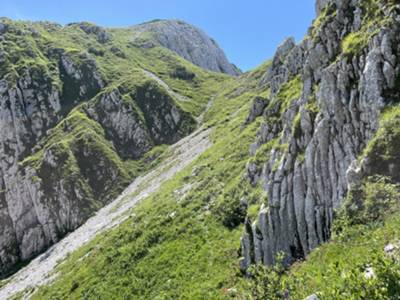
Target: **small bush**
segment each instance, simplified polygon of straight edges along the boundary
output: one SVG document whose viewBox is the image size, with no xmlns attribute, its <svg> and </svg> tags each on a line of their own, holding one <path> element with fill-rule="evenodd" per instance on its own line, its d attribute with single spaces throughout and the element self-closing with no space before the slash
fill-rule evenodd
<svg viewBox="0 0 400 300">
<path fill-rule="evenodd" d="M 236 186 L 232 186 L 232 188 L 226 190 L 217 202 L 215 207 L 215 211 L 219 217 L 225 227 L 233 229 L 243 223 L 246 217 L 247 213 L 247 204 L 242 202 L 241 198 L 243 195 L 241 188 L 244 184 L 243 182 L 239 181 Z"/>
<path fill-rule="evenodd" d="M 285 280 L 286 276 L 286 269 L 283 263 L 284 258 L 284 254 L 279 254 L 277 257 L 277 262 L 274 266 L 268 267 L 261 265 L 252 266 L 249 271 L 252 280 L 250 281 L 251 299 L 256 300 L 274 300 L 289 299 L 290 289 Z"/>
<path fill-rule="evenodd" d="M 170 76 L 173 78 L 189 81 L 191 81 L 195 78 L 196 74 L 188 70 L 184 67 L 180 66 L 178 66 L 171 72 Z"/>
<path fill-rule="evenodd" d="M 400 185 L 392 183 L 388 177 L 380 176 L 374 176 L 367 179 L 360 188 L 351 190 L 345 202 L 342 210 L 339 214 L 340 218 L 344 218 L 348 220 L 350 225 L 363 224 L 380 221 L 384 219 L 384 217 L 392 213 L 398 209 L 400 202 Z"/>
</svg>

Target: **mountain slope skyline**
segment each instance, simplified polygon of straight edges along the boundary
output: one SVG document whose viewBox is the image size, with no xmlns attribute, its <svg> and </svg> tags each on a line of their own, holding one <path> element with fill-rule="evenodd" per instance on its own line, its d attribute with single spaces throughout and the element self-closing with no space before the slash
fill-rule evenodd
<svg viewBox="0 0 400 300">
<path fill-rule="evenodd" d="M 23 21 L 0 18 L 0 218 L 0 299 L 129 299 L 348 300 L 394 300 L 400 295 L 400 7 L 397 0 L 316 0 L 317 17 L 311 22 L 306 36 L 299 42 L 289 37 L 278 45 L 275 54 L 251 71 L 242 73 L 231 64 L 216 40 L 197 27 L 181 21 L 152 20 L 140 25 L 121 28 L 102 27 L 90 22 L 60 23 Z"/>
<path fill-rule="evenodd" d="M 88 21 L 104 27 L 127 27 L 155 19 L 179 19 L 200 28 L 217 41 L 227 55 L 229 60 L 244 71 L 248 71 L 262 63 L 265 59 L 273 56 L 276 46 L 289 36 L 294 36 L 298 42 L 306 35 L 308 26 L 315 17 L 315 4 L 313 0 L 297 1 L 293 0 L 275 1 L 268 1 L 254 0 L 247 2 L 234 1 L 229 3 L 223 2 L 208 1 L 194 2 L 178 0 L 164 2 L 159 0 L 145 1 L 131 1 L 119 0 L 110 2 L 106 1 L 96 2 L 92 1 L 60 1 L 56 3 L 45 0 L 32 2 L 24 0 L 11 1 L 5 0 L 0 3 L 0 15 L 19 20 L 30 20 L 34 21 L 47 20 L 65 25 L 73 22 Z"/>
</svg>

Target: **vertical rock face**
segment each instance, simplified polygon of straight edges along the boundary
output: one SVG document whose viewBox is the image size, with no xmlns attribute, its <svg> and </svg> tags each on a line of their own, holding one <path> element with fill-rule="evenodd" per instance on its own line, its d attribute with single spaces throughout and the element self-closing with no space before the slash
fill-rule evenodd
<svg viewBox="0 0 400 300">
<path fill-rule="evenodd" d="M 134 30 L 138 36 L 144 33 L 150 33 L 154 34 L 157 41 L 160 45 L 173 51 L 194 64 L 206 69 L 217 72 L 220 72 L 236 76 L 240 74 L 240 72 L 235 66 L 230 63 L 223 52 L 215 41 L 207 36 L 204 32 L 198 29 L 193 26 L 181 21 L 169 20 L 163 21 L 155 21 L 146 23 L 133 27 Z"/>
<path fill-rule="evenodd" d="M 72 195 L 76 195 L 76 202 L 82 201 L 85 194 L 76 187 L 66 187 L 61 181 L 59 186 L 41 186 L 39 176 L 43 178 L 50 177 L 56 172 L 57 156 L 50 150 L 43 153 L 43 164 L 48 166 L 46 171 L 40 175 L 32 168 L 23 168 L 20 163 L 28 156 L 33 153 L 32 149 L 43 138 L 48 134 L 48 130 L 61 120 L 62 116 L 64 93 L 58 89 L 47 74 L 39 70 L 26 68 L 21 76 L 14 81 L 9 79 L 1 79 L 2 88 L 0 92 L 0 125 L 2 129 L 0 136 L 0 161 L 1 185 L 0 225 L 2 229 L 0 233 L 0 274 L 7 271 L 12 265 L 21 260 L 25 260 L 42 251 L 51 244 L 57 241 L 62 235 L 78 226 L 89 214 L 73 204 Z M 70 75 L 75 77 L 78 84 L 74 87 L 79 91 L 81 100 L 88 100 L 87 90 L 97 93 L 103 84 L 93 65 L 87 68 L 92 68 L 92 75 L 82 75 L 81 70 L 71 62 L 67 68 L 65 63 L 69 58 L 63 54 L 60 58 L 60 64 L 65 65 Z M 46 188 L 54 189 L 54 202 L 50 204 L 45 201 Z M 86 84 L 81 80 L 81 76 L 85 78 Z"/>
<path fill-rule="evenodd" d="M 107 136 L 111 139 L 118 150 L 121 157 L 128 158 L 138 158 L 152 148 L 153 142 L 151 137 L 144 124 L 141 123 L 139 114 L 131 106 L 124 103 L 121 94 L 118 89 L 117 89 L 100 97 L 94 106 L 87 109 L 87 114 L 102 125 L 106 130 Z M 126 128 L 130 128 L 132 130 L 126 130 Z"/>
<path fill-rule="evenodd" d="M 288 40 L 280 47 L 268 72 L 261 83 L 271 87 L 271 102 L 264 111 L 265 121 L 251 150 L 253 154 L 263 144 L 277 139 L 281 145 L 268 154 L 268 162 L 260 166 L 249 164 L 247 172 L 251 184 L 260 183 L 268 194 L 268 203 L 264 204 L 256 221 L 246 228 L 242 241 L 242 269 L 246 270 L 252 263 L 274 264 L 277 252 L 285 252 L 287 263 L 305 256 L 313 249 L 329 239 L 334 210 L 340 206 L 348 190 L 348 170 L 377 131 L 381 111 L 387 106 L 399 100 L 396 91 L 400 72 L 399 56 L 400 6 L 388 1 L 317 1 L 317 7 L 321 18 L 319 28 L 310 28 L 310 34 L 299 46 Z M 374 34 L 370 34 L 373 29 L 367 25 L 371 11 L 380 12 L 373 16 L 378 25 Z M 299 97 L 288 92 L 296 83 L 301 91 Z M 355 33 L 363 42 L 351 40 Z M 271 125 L 271 120 L 278 124 Z"/>
<path fill-rule="evenodd" d="M 24 156 L 40 137 L 45 133 L 46 129 L 57 121 L 57 113 L 60 109 L 58 92 L 47 85 L 48 92 L 43 92 L 32 79 L 31 75 L 28 70 L 24 77 L 19 79 L 15 87 L 11 88 L 4 88 L 0 98 L 1 107 L 0 112 L 0 125 L 2 129 L 0 137 L 0 163 L 2 178 L 2 187 L 1 224 L 2 232 L 0 238 L 2 244 L 1 251 L 1 257 L 2 269 L 9 264 L 13 264 L 22 256 L 26 256 L 26 252 L 19 250 L 18 239 L 23 249 L 27 249 L 27 243 L 32 242 L 32 249 L 27 251 L 34 251 L 43 238 L 41 232 L 37 232 L 37 218 L 33 210 L 31 196 L 18 172 L 18 159 Z M 8 82 L 4 80 L 2 85 L 9 86 Z M 24 220 L 19 220 L 22 215 Z M 27 227 L 31 228 L 25 231 Z"/>
</svg>

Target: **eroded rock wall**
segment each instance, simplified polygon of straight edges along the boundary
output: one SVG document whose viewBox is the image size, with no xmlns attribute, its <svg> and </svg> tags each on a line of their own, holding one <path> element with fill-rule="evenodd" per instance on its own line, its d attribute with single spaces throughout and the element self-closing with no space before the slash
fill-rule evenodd
<svg viewBox="0 0 400 300">
<path fill-rule="evenodd" d="M 241 269 L 246 270 L 252 263 L 274 264 L 277 252 L 285 252 L 287 263 L 299 258 L 303 258 L 313 249 L 329 239 L 334 212 L 341 204 L 348 190 L 347 171 L 377 131 L 381 112 L 385 107 L 398 101 L 396 93 L 400 71 L 399 56 L 400 6 L 390 1 L 375 2 L 379 9 L 368 7 L 373 1 L 318 1 L 317 7 L 320 14 L 318 27 L 310 28 L 308 37 L 297 46 L 289 39 L 279 48 L 269 71 L 260 84 L 271 87 L 270 105 L 264 111 L 265 121 L 250 152 L 255 155 L 262 145 L 275 139 L 279 139 L 279 146 L 267 153 L 268 161 L 260 166 L 251 161 L 248 165 L 247 176 L 253 185 L 260 184 L 268 195 L 268 203 L 264 203 L 256 220 L 248 220 L 242 242 L 242 256 Z M 286 100 L 290 103 L 282 108 L 282 91 L 297 78 L 301 80 L 301 97 Z M 374 28 L 365 28 L 370 9 L 378 11 L 381 22 Z M 364 45 L 351 40 L 353 33 L 366 40 Z M 358 47 L 348 47 L 347 43 L 356 43 Z"/>
</svg>

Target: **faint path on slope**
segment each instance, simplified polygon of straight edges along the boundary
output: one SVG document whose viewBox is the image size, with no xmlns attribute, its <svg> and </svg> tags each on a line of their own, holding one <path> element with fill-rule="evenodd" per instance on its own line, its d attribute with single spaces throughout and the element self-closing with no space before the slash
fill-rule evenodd
<svg viewBox="0 0 400 300">
<path fill-rule="evenodd" d="M 10 278 L 10 282 L 0 289 L 0 299 L 8 299 L 16 294 L 31 288 L 43 285 L 54 279 L 58 275 L 52 273 L 57 265 L 64 260 L 69 254 L 78 249 L 93 239 L 96 235 L 109 229 L 123 222 L 129 215 L 129 211 L 133 207 L 140 201 L 159 189 L 162 184 L 173 177 L 177 172 L 181 171 L 212 145 L 209 138 L 210 129 L 206 130 L 202 128 L 170 147 L 172 154 L 162 163 L 155 169 L 146 175 L 136 178 L 132 184 L 116 199 L 113 202 L 101 209 L 83 225 L 35 259 L 28 265 Z M 25 296 L 29 299 L 29 294 Z"/>
<path fill-rule="evenodd" d="M 211 108 L 214 102 L 217 97 L 217 95 L 214 95 L 208 102 L 206 107 L 204 111 L 198 116 L 196 120 L 197 120 L 197 124 L 199 124 L 199 126 L 202 126 L 204 121 L 204 118 L 206 114 Z"/>
<path fill-rule="evenodd" d="M 171 89 L 171 87 L 160 78 L 158 76 L 151 72 L 143 69 L 142 71 L 150 78 L 154 80 L 167 90 L 168 93 L 172 96 L 179 100 L 185 102 L 185 101 L 189 101 L 191 100 L 187 97 L 177 93 Z"/>
</svg>

